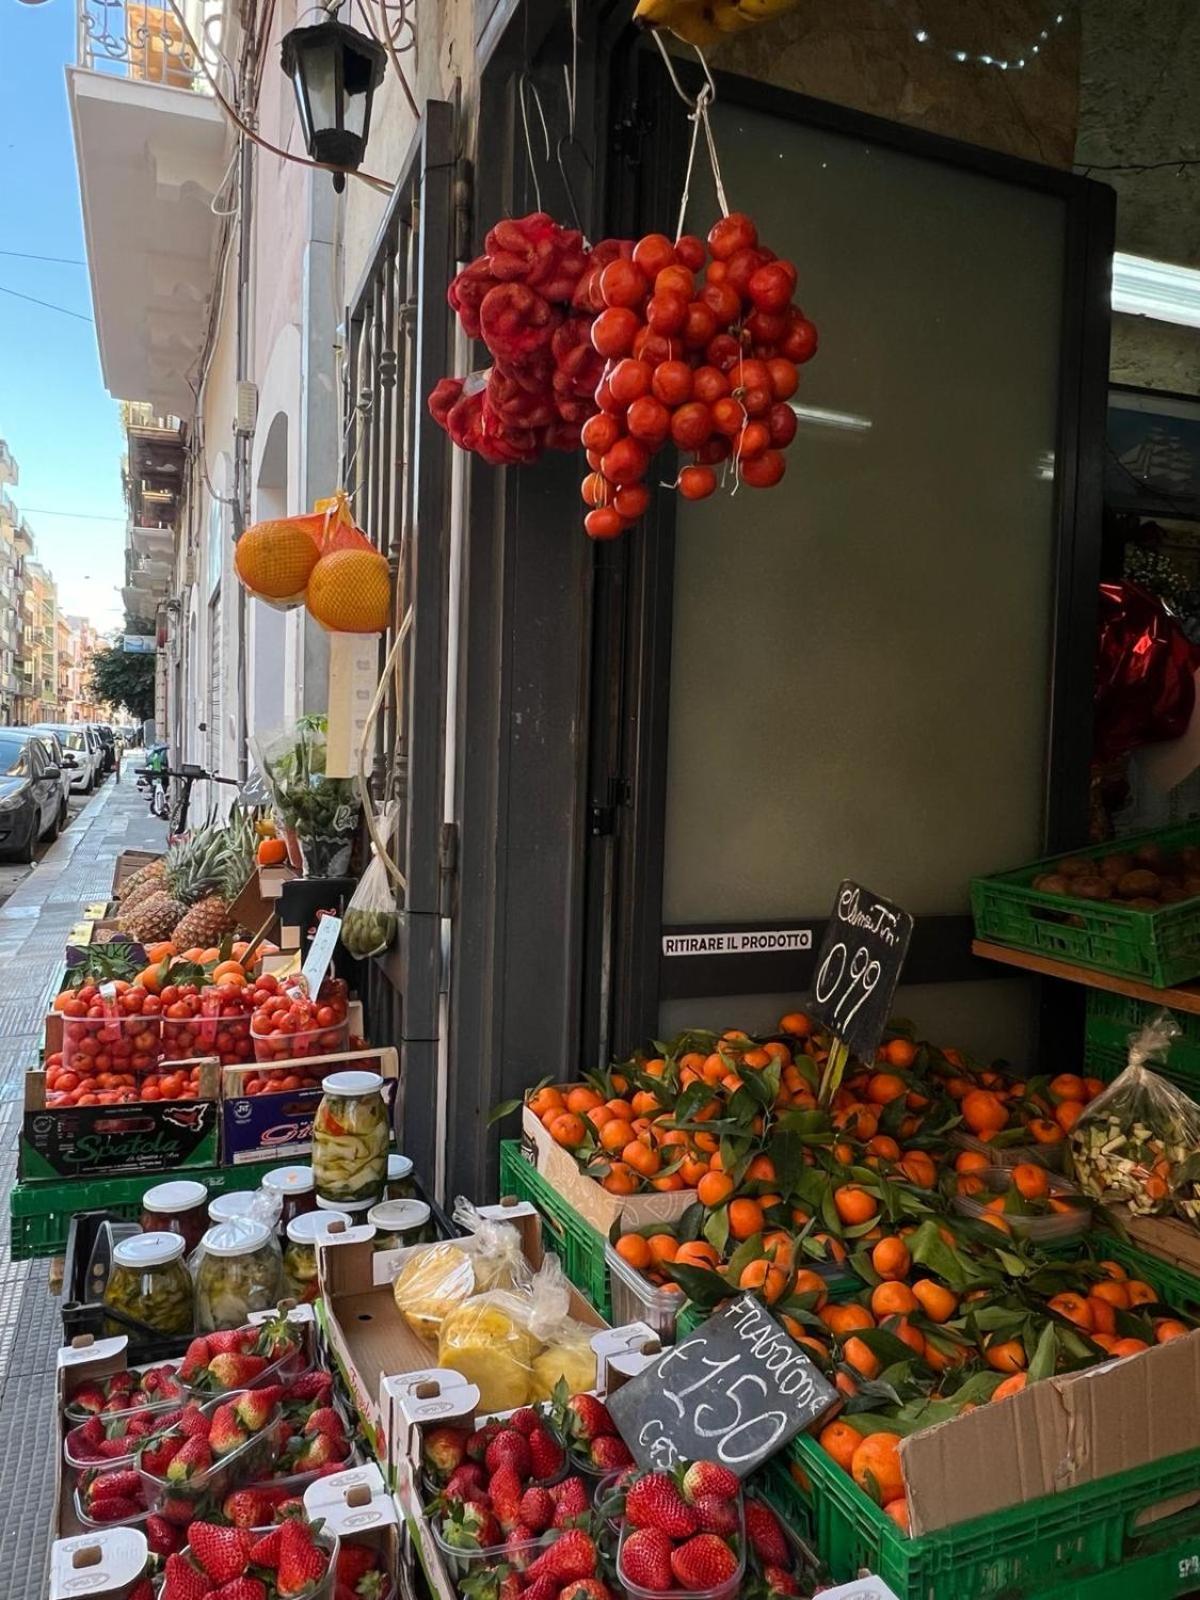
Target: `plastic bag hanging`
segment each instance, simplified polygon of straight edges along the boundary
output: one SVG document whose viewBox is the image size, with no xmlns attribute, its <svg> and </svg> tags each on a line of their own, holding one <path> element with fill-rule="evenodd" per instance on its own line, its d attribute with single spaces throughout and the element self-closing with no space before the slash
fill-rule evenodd
<svg viewBox="0 0 1200 1600">
<path fill-rule="evenodd" d="M 342 945 L 353 958 L 362 959 L 382 954 L 395 941 L 398 925 L 395 889 L 383 860 L 372 843 L 370 861 L 361 877 L 343 916 L 341 934 Z M 376 820 L 376 832 L 385 841 L 391 840 L 399 813 L 399 803 L 391 802 L 382 808 Z"/>
</svg>

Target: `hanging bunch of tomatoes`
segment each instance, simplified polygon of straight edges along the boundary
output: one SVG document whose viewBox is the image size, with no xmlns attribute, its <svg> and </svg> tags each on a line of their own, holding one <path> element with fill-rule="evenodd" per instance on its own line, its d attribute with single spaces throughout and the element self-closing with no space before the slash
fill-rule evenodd
<svg viewBox="0 0 1200 1600">
<path fill-rule="evenodd" d="M 615 538 L 646 509 L 650 495 L 644 481 L 655 453 L 670 441 L 691 462 L 680 468 L 674 484 L 686 499 L 704 499 L 718 488 L 717 468 L 727 462 L 737 481 L 759 489 L 776 485 L 786 470 L 783 452 L 796 434 L 796 418 L 788 402 L 798 386 L 798 367 L 816 354 L 817 329 L 793 303 L 796 269 L 759 244 L 756 225 L 749 217 L 735 212 L 719 219 L 705 241 L 685 234 L 673 244 L 664 234 L 649 234 L 599 274 L 602 307 L 591 329 L 592 344 L 607 363 L 595 396 L 599 412 L 584 425 L 581 436 L 592 472 L 583 482 L 587 532 L 594 538 Z"/>
<path fill-rule="evenodd" d="M 637 242 L 606 240 L 589 249 L 581 235 L 540 212 L 499 223 L 487 235 L 485 253 L 458 273 L 447 293 L 467 336 L 484 341 L 493 358 L 493 367 L 465 378 L 442 378 L 429 398 L 430 412 L 457 445 L 496 465 L 532 463 L 547 449 L 585 448 L 590 470 L 582 485 L 587 533 L 598 540 L 616 537 L 645 512 L 651 495 L 645 480 L 655 453 L 671 442 L 684 459 L 674 484 L 686 499 L 704 499 L 718 488 L 717 468 L 752 488 L 778 484 L 797 422 L 788 402 L 798 386 L 798 367 L 817 351 L 817 329 L 793 302 L 796 269 L 759 243 L 755 223 L 742 213 L 724 215 L 706 239 L 649 234 Z"/>
</svg>

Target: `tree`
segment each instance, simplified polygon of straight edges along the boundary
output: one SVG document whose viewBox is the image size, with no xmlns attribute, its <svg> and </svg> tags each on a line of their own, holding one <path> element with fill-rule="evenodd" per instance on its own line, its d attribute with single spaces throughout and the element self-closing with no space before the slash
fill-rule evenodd
<svg viewBox="0 0 1200 1600">
<path fill-rule="evenodd" d="M 119 644 L 115 646 L 96 649 L 91 658 L 90 692 L 96 700 L 125 708 L 137 722 L 153 717 L 155 708 L 155 654 L 127 654 Z"/>
</svg>

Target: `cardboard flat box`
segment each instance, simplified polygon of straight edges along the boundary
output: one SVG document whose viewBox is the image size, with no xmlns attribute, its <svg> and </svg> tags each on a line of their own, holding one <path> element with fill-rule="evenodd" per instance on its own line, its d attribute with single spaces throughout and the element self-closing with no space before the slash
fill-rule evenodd
<svg viewBox="0 0 1200 1600">
<path fill-rule="evenodd" d="M 913 1536 L 922 1535 L 1194 1450 L 1200 1442 L 1200 1334 L 1199 1330 L 1144 1353 L 1080 1372 L 1042 1380 L 999 1404 L 988 1405 L 903 1440 L 899 1449 L 905 1480 Z M 1194 1500 L 1200 1504 L 1200 1482 Z"/>
<path fill-rule="evenodd" d="M 319 1087 L 248 1095 L 243 1092 L 246 1083 L 266 1071 L 294 1071 L 297 1076 L 333 1070 L 363 1070 L 377 1072 L 388 1081 L 399 1079 L 398 1053 L 393 1046 L 285 1061 L 224 1068 L 221 1075 L 221 1159 L 227 1166 L 268 1160 L 277 1163 L 310 1154 L 312 1147 L 312 1124 L 323 1093 Z"/>
<path fill-rule="evenodd" d="M 128 878 L 145 866 L 160 858 L 163 852 L 132 849 L 126 849 L 118 855 L 114 864 L 112 891 L 114 896 L 119 897 L 122 886 Z"/>
<path fill-rule="evenodd" d="M 407 1258 L 429 1246 L 375 1252 L 370 1228 L 353 1228 L 340 1235 L 333 1230 L 316 1248 L 321 1298 L 316 1305 L 331 1359 L 343 1377 L 377 1458 L 386 1464 L 395 1461 L 389 1453 L 392 1395 L 384 1386 L 388 1379 L 437 1368 L 437 1347 L 419 1338 L 396 1307 L 391 1285 Z M 524 1255 L 534 1271 L 540 1266 L 544 1256 L 539 1217 L 534 1207 L 526 1204 L 480 1208 L 484 1216 L 512 1223 L 520 1232 Z M 605 1322 L 577 1290 L 570 1288 L 569 1316 L 596 1331 L 606 1330 Z"/>
<path fill-rule="evenodd" d="M 220 1064 L 212 1059 L 180 1064 L 164 1063 L 162 1069 L 170 1072 L 172 1065 L 201 1066 L 200 1099 L 104 1106 L 46 1107 L 45 1071 L 38 1069 L 26 1072 L 24 1110 L 19 1147 L 19 1176 L 23 1182 L 45 1180 L 57 1182 L 64 1178 L 156 1174 L 180 1168 L 212 1167 L 218 1163 Z"/>
<path fill-rule="evenodd" d="M 695 1200 L 694 1192 L 688 1189 L 665 1193 L 652 1192 L 630 1196 L 618 1196 L 608 1193 L 599 1182 L 583 1174 L 573 1155 L 557 1144 L 526 1104 L 522 1109 L 522 1150 L 536 1170 L 579 1215 L 607 1239 L 614 1222 L 621 1221 L 630 1229 L 657 1222 L 669 1223 L 678 1219 Z"/>
</svg>

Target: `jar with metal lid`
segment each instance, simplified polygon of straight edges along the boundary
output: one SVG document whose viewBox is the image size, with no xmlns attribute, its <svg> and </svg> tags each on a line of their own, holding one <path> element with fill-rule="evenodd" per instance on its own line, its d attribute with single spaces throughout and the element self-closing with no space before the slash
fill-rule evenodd
<svg viewBox="0 0 1200 1600">
<path fill-rule="evenodd" d="M 205 1207 L 208 1196 L 204 1183 L 188 1180 L 178 1180 L 157 1184 L 143 1194 L 139 1226 L 143 1233 L 168 1232 L 177 1234 L 184 1240 L 185 1252 L 189 1254 L 196 1247 L 208 1225 Z"/>
<path fill-rule="evenodd" d="M 283 1254 L 283 1264 L 286 1293 L 303 1302 L 310 1302 L 316 1298 L 318 1290 L 317 1276 L 316 1243 L 327 1235 L 332 1225 L 353 1226 L 352 1218 L 345 1212 L 324 1209 L 305 1212 L 293 1218 L 286 1227 L 287 1241 Z"/>
<path fill-rule="evenodd" d="M 211 1227 L 201 1239 L 196 1275 L 196 1319 L 199 1332 L 238 1328 L 247 1322 L 250 1313 L 274 1308 L 281 1297 L 282 1283 L 281 1258 L 278 1241 L 269 1225 L 252 1217 L 236 1217 Z"/>
<path fill-rule="evenodd" d="M 131 1236 L 114 1246 L 112 1266 L 104 1294 L 105 1306 L 166 1335 L 182 1335 L 194 1331 L 193 1285 L 184 1261 L 185 1244 L 181 1234 L 169 1231 L 152 1231 Z M 126 1334 L 129 1328 L 114 1320 L 105 1319 L 106 1335 Z"/>
<path fill-rule="evenodd" d="M 215 1225 L 239 1218 L 253 1218 L 256 1209 L 253 1189 L 217 1195 L 208 1203 L 208 1214 L 210 1225 Z"/>
<path fill-rule="evenodd" d="M 393 1250 L 417 1244 L 433 1242 L 435 1236 L 430 1222 L 431 1208 L 427 1203 L 414 1199 L 410 1200 L 386 1200 L 370 1209 L 367 1219 L 376 1229 L 373 1245 L 375 1251 Z"/>
<path fill-rule="evenodd" d="M 315 1211 L 316 1202 L 315 1183 L 312 1167 L 305 1165 L 289 1165 L 273 1169 L 262 1176 L 261 1189 L 280 1200 L 280 1229 L 286 1235 L 288 1226 L 297 1216 Z"/>
<path fill-rule="evenodd" d="M 390 1132 L 388 1111 L 384 1101 L 382 1076 L 367 1071 L 347 1071 L 330 1074 L 323 1081 L 323 1096 L 314 1119 L 312 1164 L 318 1198 L 350 1212 L 365 1212 L 384 1198 Z"/>
<path fill-rule="evenodd" d="M 386 1198 L 390 1200 L 403 1200 L 417 1198 L 413 1179 L 413 1161 L 405 1155 L 393 1152 L 388 1157 L 386 1184 Z"/>
</svg>

